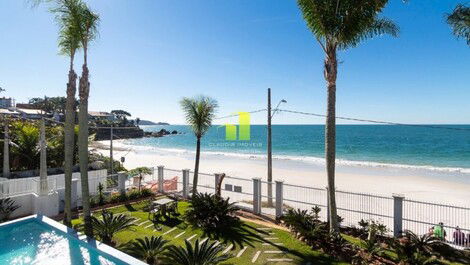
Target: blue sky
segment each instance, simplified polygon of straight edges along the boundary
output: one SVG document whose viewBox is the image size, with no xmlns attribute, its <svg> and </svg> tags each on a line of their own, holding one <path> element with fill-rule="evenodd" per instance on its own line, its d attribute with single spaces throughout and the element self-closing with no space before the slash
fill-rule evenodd
<svg viewBox="0 0 470 265">
<path fill-rule="evenodd" d="M 134 117 L 181 124 L 185 120 L 178 104 L 181 97 L 205 94 L 217 99 L 220 105 L 219 114 L 223 116 L 238 111 L 247 111 L 264 108 L 266 103 L 266 88 L 272 87 L 274 103 L 283 98 L 288 101 L 284 108 L 320 113 L 325 113 L 326 91 L 322 71 L 324 55 L 305 24 L 294 0 L 187 0 L 183 1 L 163 0 L 115 0 L 111 1 L 89 0 L 89 5 L 101 15 L 100 37 L 91 47 L 89 60 L 91 76 L 90 110 L 127 109 Z M 401 0 L 391 0 L 383 15 L 395 21 L 402 28 L 399 38 L 382 37 L 369 40 L 358 47 L 339 53 L 341 61 L 338 78 L 337 115 L 411 123 L 470 123 L 470 111 L 468 104 L 470 97 L 470 49 L 463 40 L 456 40 L 444 20 L 444 13 L 451 11 L 458 1 L 444 0 L 414 0 L 404 5 Z M 33 97 L 65 95 L 65 86 L 67 79 L 68 59 L 57 54 L 57 29 L 52 16 L 45 7 L 30 9 L 24 0 L 1 0 L 0 5 L 0 86 L 8 90 L 4 95 L 15 97 L 19 103 Z M 281 113 L 275 117 L 274 122 L 284 124 L 298 123 L 302 124 L 322 123 L 324 119 Z M 264 123 L 265 114 L 253 114 L 251 123 Z M 80 69 L 81 57 L 77 62 L 76 69 Z"/>
</svg>

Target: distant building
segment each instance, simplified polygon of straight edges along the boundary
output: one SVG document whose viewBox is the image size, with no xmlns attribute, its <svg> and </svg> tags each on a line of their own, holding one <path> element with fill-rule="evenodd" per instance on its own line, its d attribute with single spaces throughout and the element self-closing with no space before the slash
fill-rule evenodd
<svg viewBox="0 0 470 265">
<path fill-rule="evenodd" d="M 47 112 L 46 114 L 43 110 L 37 109 L 32 109 L 18 108 L 13 109 L 18 112 L 21 117 L 21 118 L 28 119 L 40 119 L 45 116 L 47 116 Z"/>
<path fill-rule="evenodd" d="M 34 104 L 24 103 L 17 103 L 16 106 L 17 108 L 26 109 L 36 109 L 36 106 L 32 105 Z"/>
<path fill-rule="evenodd" d="M 16 117 L 20 116 L 20 114 L 14 110 L 12 109 L 0 108 L 0 116 L 16 116 Z"/>
<path fill-rule="evenodd" d="M 114 114 L 107 112 L 93 111 L 89 111 L 88 114 L 90 118 L 90 119 L 95 120 L 105 120 L 114 121 L 116 118 Z"/>
<path fill-rule="evenodd" d="M 13 102 L 14 102 L 12 98 L 9 98 L 4 97 L 0 98 L 0 108 L 3 109 L 7 109 L 13 107 Z"/>
</svg>

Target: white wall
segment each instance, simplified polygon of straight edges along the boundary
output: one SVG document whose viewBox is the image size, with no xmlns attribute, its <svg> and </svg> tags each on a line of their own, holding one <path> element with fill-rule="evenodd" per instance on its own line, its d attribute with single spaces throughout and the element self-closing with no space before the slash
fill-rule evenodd
<svg viewBox="0 0 470 265">
<path fill-rule="evenodd" d="M 17 205 L 21 207 L 14 211 L 10 218 L 15 218 L 23 216 L 25 216 L 33 214 L 33 203 L 32 199 L 33 195 L 31 192 L 30 194 L 26 194 L 18 195 L 10 197 L 13 201 Z"/>
</svg>

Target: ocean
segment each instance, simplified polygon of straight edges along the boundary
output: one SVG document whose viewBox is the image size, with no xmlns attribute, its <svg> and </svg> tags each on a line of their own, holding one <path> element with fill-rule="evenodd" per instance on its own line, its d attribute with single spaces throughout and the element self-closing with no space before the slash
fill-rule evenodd
<svg viewBox="0 0 470 265">
<path fill-rule="evenodd" d="M 467 130 L 450 130 L 442 128 L 414 127 L 393 125 L 337 125 L 337 154 L 338 164 L 361 166 L 421 169 L 454 173 L 470 174 L 470 125 L 433 125 L 439 127 L 465 128 Z M 296 160 L 315 163 L 324 163 L 324 125 L 273 125 L 272 131 L 273 147 L 273 157 L 279 159 Z M 225 127 L 213 126 L 202 139 L 202 152 L 230 156 L 257 158 L 266 158 L 266 141 L 267 129 L 265 125 L 251 125 L 250 140 L 241 140 L 229 141 L 225 139 Z M 194 152 L 196 140 L 194 135 L 188 126 L 180 125 L 170 125 L 166 126 L 141 126 L 146 131 L 177 130 L 180 134 L 156 138 L 127 139 L 124 144 L 137 148 L 148 149 L 160 149 L 177 152 Z"/>
</svg>

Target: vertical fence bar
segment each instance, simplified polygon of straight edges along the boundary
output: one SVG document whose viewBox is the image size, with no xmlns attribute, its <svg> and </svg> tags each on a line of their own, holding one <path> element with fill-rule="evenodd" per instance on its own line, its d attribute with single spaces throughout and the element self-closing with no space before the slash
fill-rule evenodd
<svg viewBox="0 0 470 265">
<path fill-rule="evenodd" d="M 393 218 L 394 230 L 393 232 L 395 237 L 399 237 L 402 232 L 403 228 L 403 203 L 404 197 L 403 195 L 393 194 L 394 203 L 393 212 Z"/>
<path fill-rule="evenodd" d="M 275 181 L 276 193 L 276 218 L 280 218 L 283 214 L 283 181 Z"/>
<path fill-rule="evenodd" d="M 253 178 L 253 213 L 258 215 L 261 214 L 261 202 L 262 198 L 261 189 L 261 179 L 259 178 Z"/>
<path fill-rule="evenodd" d="M 183 198 L 187 199 L 189 196 L 189 176 L 190 170 L 188 169 L 184 169 L 182 170 L 183 176 Z"/>
<path fill-rule="evenodd" d="M 158 177 L 158 191 L 159 193 L 163 193 L 164 191 L 164 166 L 161 165 L 157 167 Z"/>
</svg>

